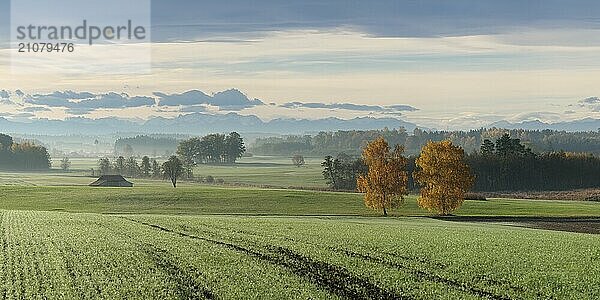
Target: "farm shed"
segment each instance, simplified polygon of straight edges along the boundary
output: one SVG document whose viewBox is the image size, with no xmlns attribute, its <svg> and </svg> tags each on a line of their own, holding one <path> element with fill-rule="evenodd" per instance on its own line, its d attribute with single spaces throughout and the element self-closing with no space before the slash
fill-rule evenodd
<svg viewBox="0 0 600 300">
<path fill-rule="evenodd" d="M 126 180 L 123 176 L 119 175 L 102 175 L 99 179 L 89 185 L 89 186 L 102 187 L 133 187 L 133 183 L 130 182 Z"/>
</svg>

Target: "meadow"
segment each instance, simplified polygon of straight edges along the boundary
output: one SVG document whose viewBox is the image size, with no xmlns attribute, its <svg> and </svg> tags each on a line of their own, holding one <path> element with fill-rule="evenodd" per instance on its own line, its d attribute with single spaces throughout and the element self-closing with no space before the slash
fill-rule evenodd
<svg viewBox="0 0 600 300">
<path fill-rule="evenodd" d="M 322 169 L 321 164 L 323 157 L 305 157 L 306 165 L 299 167 L 294 166 L 289 157 L 258 156 L 241 158 L 235 165 L 200 165 L 194 168 L 193 172 L 196 177 L 203 177 L 212 176 L 216 179 L 223 179 L 225 183 L 252 186 L 262 186 L 286 188 L 290 187 L 323 189 L 327 187 L 322 175 Z M 54 158 L 53 163 L 53 169 L 56 177 L 64 177 L 65 182 L 75 184 L 83 184 L 76 178 L 82 176 L 90 176 L 92 167 L 98 171 L 98 159 L 88 158 L 73 158 L 70 172 L 60 172 L 60 158 Z M 35 184 L 48 184 L 48 178 L 36 181 L 36 173 L 25 180 Z M 0 175 L 0 184 L 4 183 L 1 175 Z M 49 182 L 56 183 L 56 179 Z"/>
<path fill-rule="evenodd" d="M 185 182 L 175 190 L 165 181 L 134 179 L 135 188 L 91 188 L 84 185 L 93 179 L 85 176 L 86 162 L 82 160 L 80 169 L 65 173 L 55 170 L 49 173 L 0 173 L 0 210 L 1 250 L 0 296 L 10 299 L 397 299 L 600 299 L 600 235 L 537 229 L 526 221 L 537 218 L 547 221 L 564 218 L 600 219 L 600 202 L 498 199 L 466 202 L 451 218 L 432 218 L 432 214 L 419 208 L 414 195 L 407 197 L 403 206 L 386 218 L 364 207 L 360 194 L 287 189 L 218 186 Z M 245 180 L 251 183 L 277 177 L 283 187 L 292 181 L 319 182 L 316 166 L 304 179 L 282 174 L 300 169 L 287 164 L 282 160 L 278 162 L 263 161 L 264 165 L 230 167 L 220 166 L 206 167 L 213 175 L 230 176 L 228 181 Z"/>
<path fill-rule="evenodd" d="M 422 218 L 222 216 L 113 215 L 11 210 L 2 210 L 2 266 L 0 292 L 5 298 L 24 299 L 38 298 L 57 299 L 71 298 L 102 299 L 142 298 L 151 299 L 592 299 L 600 298 L 600 240 L 594 235 L 526 229 L 489 224 L 479 226 Z"/>
</svg>

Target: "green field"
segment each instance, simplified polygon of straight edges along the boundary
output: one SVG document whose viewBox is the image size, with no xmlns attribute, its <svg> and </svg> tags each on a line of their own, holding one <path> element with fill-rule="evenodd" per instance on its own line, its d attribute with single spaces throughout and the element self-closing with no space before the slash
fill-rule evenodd
<svg viewBox="0 0 600 300">
<path fill-rule="evenodd" d="M 2 211 L 2 266 L 0 292 L 8 298 L 32 299 L 44 295 L 50 299 L 73 298 L 222 299 L 538 299 L 597 299 L 600 295 L 600 240 L 594 235 L 555 232 L 490 225 L 479 226 L 419 218 L 289 217 L 122 215 L 111 215 L 21 211 Z"/>
<path fill-rule="evenodd" d="M 194 168 L 194 176 L 201 177 L 212 176 L 217 179 L 223 179 L 226 184 L 233 185 L 239 184 L 253 186 L 264 186 L 285 188 L 292 187 L 315 188 L 327 188 L 322 176 L 322 169 L 320 165 L 324 158 L 317 157 L 305 157 L 306 165 L 299 167 L 292 165 L 291 158 L 282 157 L 256 156 L 241 159 L 234 165 L 200 165 Z M 70 158 L 72 164 L 70 172 L 60 172 L 60 158 L 53 158 L 53 172 L 52 176 L 47 175 L 41 176 L 35 173 L 20 173 L 16 174 L 20 181 L 12 182 L 10 177 L 16 173 L 0 175 L 0 184 L 58 185 L 79 185 L 89 183 L 92 168 L 98 171 L 98 159 L 86 158 Z M 132 179 L 136 183 L 144 183 L 146 180 Z"/>
<path fill-rule="evenodd" d="M 130 189 L 114 188 L 67 187 L 34 187 L 8 186 L 0 187 L 0 209 L 17 210 L 39 210 L 115 214 L 120 213 L 186 215 L 211 214 L 301 216 L 339 215 L 344 216 L 378 216 L 382 213 L 366 209 L 359 194 L 310 191 L 218 187 L 208 186 L 185 186 L 175 189 L 165 185 L 156 187 L 144 186 Z M 556 217 L 581 216 L 600 216 L 600 203 L 576 201 L 547 201 L 537 200 L 533 201 L 506 199 L 491 199 L 487 201 L 466 201 L 462 208 L 454 213 L 459 216 L 551 216 Z M 430 213 L 419 208 L 416 203 L 416 196 L 408 196 L 402 208 L 391 212 L 391 216 L 430 216 Z"/>
<path fill-rule="evenodd" d="M 72 172 L 26 173 L 0 173 L 1 266 L 0 277 L 0 296 L 9 299 L 375 299 L 600 299 L 600 235 L 535 229 L 528 222 L 536 218 L 547 221 L 570 217 L 600 219 L 600 202 L 493 199 L 486 201 L 467 201 L 451 218 L 433 219 L 431 213 L 418 208 L 415 196 L 409 196 L 402 207 L 385 219 L 377 212 L 366 209 L 359 194 L 246 187 L 231 187 L 184 183 L 176 190 L 164 181 L 134 179 L 136 188 L 92 188 L 84 186 L 94 179 L 84 175 L 90 160 L 82 160 Z M 197 175 L 221 177 L 230 182 L 260 185 L 268 181 L 277 187 L 297 186 L 293 182 L 322 184 L 317 162 L 301 169 L 285 164 L 285 158 L 277 160 L 254 161 L 232 166 L 202 166 L 195 171 Z M 486 221 L 491 217 L 506 221 Z"/>
</svg>

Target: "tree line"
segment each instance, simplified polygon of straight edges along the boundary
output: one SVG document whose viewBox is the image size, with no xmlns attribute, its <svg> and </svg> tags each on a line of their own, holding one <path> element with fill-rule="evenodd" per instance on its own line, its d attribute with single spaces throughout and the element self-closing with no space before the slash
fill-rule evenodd
<svg viewBox="0 0 600 300">
<path fill-rule="evenodd" d="M 505 134 L 518 139 L 533 151 L 538 153 L 563 151 L 567 152 L 600 154 L 600 132 L 571 132 L 547 130 L 525 130 L 519 129 L 511 130 L 494 128 L 465 131 L 429 131 L 417 129 L 410 133 L 403 128 L 397 129 L 385 129 L 381 130 L 322 132 L 316 135 L 273 137 L 257 139 L 251 149 L 254 154 L 269 155 L 283 155 L 288 156 L 293 154 L 312 155 L 331 155 L 343 152 L 350 155 L 360 156 L 360 149 L 365 147 L 367 143 L 381 136 L 391 145 L 404 145 L 406 155 L 418 155 L 423 147 L 430 141 L 439 141 L 448 140 L 464 149 L 466 153 L 474 153 L 480 151 L 480 145 L 486 140 L 496 140 Z"/>
<path fill-rule="evenodd" d="M 50 156 L 46 148 L 30 142 L 15 143 L 11 136 L 4 134 L 0 134 L 0 168 L 15 170 L 48 170 L 51 166 L 51 161 Z"/>
<path fill-rule="evenodd" d="M 485 139 L 480 146 L 478 151 L 465 155 L 465 160 L 475 177 L 473 190 L 484 192 L 512 191 L 568 190 L 584 188 L 600 188 L 600 158 L 591 154 L 587 154 L 564 152 L 548 152 L 537 154 L 530 148 L 521 142 L 520 138 L 512 138 L 507 133 L 495 140 Z M 341 153 L 337 157 L 327 156 L 322 164 L 324 178 L 331 188 L 335 190 L 357 190 L 356 178 L 369 170 L 362 158 Z M 406 160 L 406 169 L 409 174 L 413 174 L 416 170 L 416 163 L 419 156 L 408 156 Z M 407 184 L 410 190 L 418 189 L 413 176 L 409 176 Z"/>
<path fill-rule="evenodd" d="M 595 188 L 600 187 L 600 158 L 588 153 L 548 152 L 537 154 L 529 148 L 522 144 L 519 138 L 511 138 L 507 133 L 494 142 L 490 140 L 484 140 L 480 151 L 467 156 L 467 161 L 477 178 L 474 188 L 479 191 L 513 191 L 542 190 L 568 190 L 586 188 Z"/>
<path fill-rule="evenodd" d="M 232 132 L 228 135 L 222 134 L 210 134 L 203 137 L 195 137 L 187 140 L 181 141 L 177 147 L 177 154 L 186 167 L 195 166 L 199 164 L 233 164 L 247 151 L 242 137 L 236 132 Z"/>
<path fill-rule="evenodd" d="M 180 159 L 175 156 L 172 156 L 161 165 L 156 159 L 151 159 L 147 156 L 142 157 L 139 165 L 136 157 L 130 157 L 126 159 L 121 155 L 112 161 L 106 157 L 99 160 L 98 164 L 101 175 L 121 175 L 133 178 L 142 178 L 167 179 L 171 181 L 173 187 L 177 187 L 177 181 L 185 174 L 185 170 Z"/>
<path fill-rule="evenodd" d="M 98 168 L 101 175 L 121 175 L 133 178 L 156 178 L 154 179 L 162 178 L 162 171 L 160 165 L 156 159 L 151 159 L 147 156 L 142 157 L 139 164 L 137 158 L 133 157 L 126 158 L 122 156 L 120 156 L 111 161 L 109 158 L 101 158 L 98 163 Z"/>
<path fill-rule="evenodd" d="M 173 155 L 165 162 L 161 166 L 156 159 L 151 159 L 147 156 L 142 157 L 140 164 L 135 157 L 131 156 L 127 159 L 123 156 L 119 156 L 112 161 L 107 158 L 100 159 L 98 164 L 101 175 L 116 174 L 134 178 L 138 177 L 145 178 L 158 178 L 169 179 L 175 188 L 179 178 L 193 179 L 193 167 L 199 164 L 233 164 L 245 153 L 246 149 L 242 138 L 237 132 L 232 132 L 228 135 L 222 134 L 212 134 L 202 137 L 196 137 L 186 140 L 181 141 L 177 146 L 177 156 Z M 209 181 L 215 180 L 210 175 L 207 179 Z"/>
</svg>

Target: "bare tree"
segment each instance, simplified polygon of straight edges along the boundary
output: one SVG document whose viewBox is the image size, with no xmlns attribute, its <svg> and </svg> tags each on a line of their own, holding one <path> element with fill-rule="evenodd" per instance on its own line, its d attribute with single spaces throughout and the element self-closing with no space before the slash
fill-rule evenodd
<svg viewBox="0 0 600 300">
<path fill-rule="evenodd" d="M 162 164 L 163 177 L 170 180 L 175 189 L 177 184 L 177 179 L 181 177 L 184 173 L 183 165 L 180 159 L 175 156 L 171 156 L 168 161 Z"/>
</svg>

